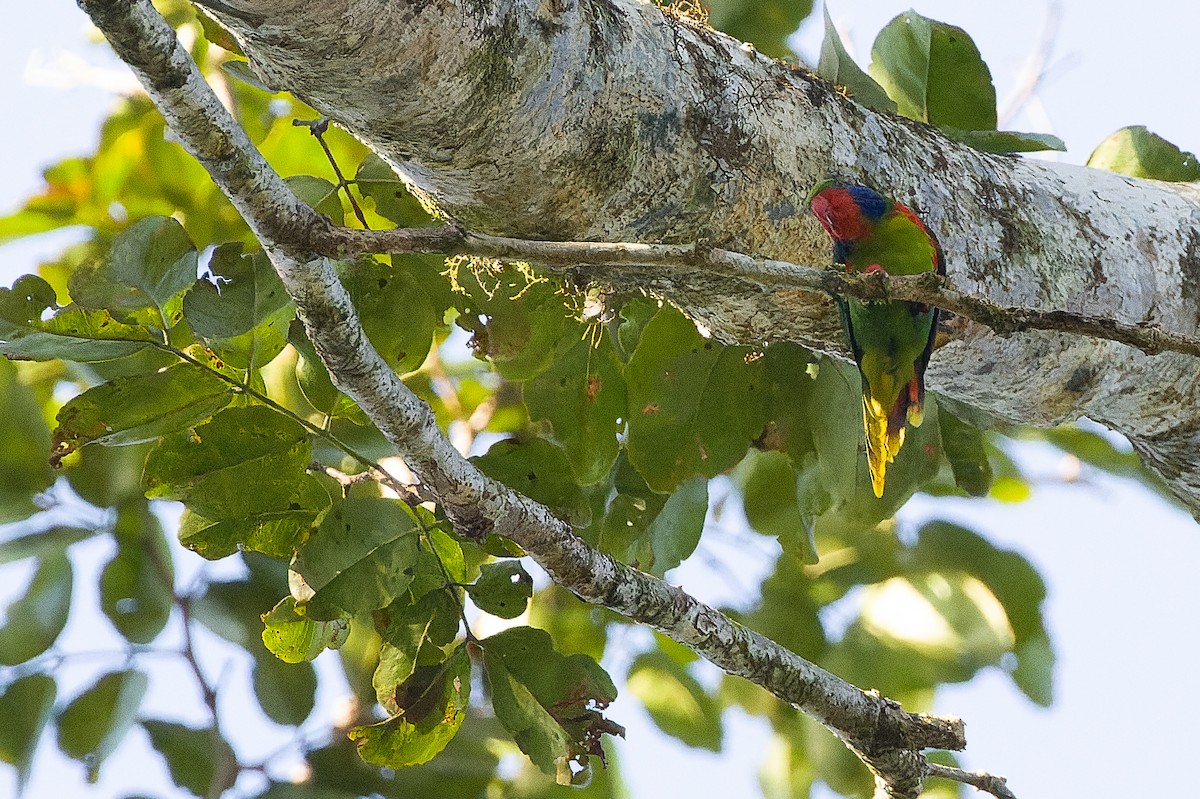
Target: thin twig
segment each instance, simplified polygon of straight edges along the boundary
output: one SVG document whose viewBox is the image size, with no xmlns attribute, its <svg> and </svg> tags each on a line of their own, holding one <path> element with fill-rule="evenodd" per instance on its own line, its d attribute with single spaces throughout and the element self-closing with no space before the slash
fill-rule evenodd
<svg viewBox="0 0 1200 799">
<path fill-rule="evenodd" d="M 551 269 L 579 267 L 666 267 L 710 272 L 752 281 L 771 288 L 799 288 L 871 300 L 896 299 L 929 304 L 984 325 L 1003 336 L 1030 330 L 1056 331 L 1127 344 L 1151 356 L 1171 351 L 1200 357 L 1200 339 L 1144 323 L 1132 323 L 1056 309 L 1050 310 L 1004 305 L 953 288 L 946 279 L 931 273 L 907 276 L 888 276 L 882 273 L 857 274 L 763 258 L 706 246 L 703 242 L 681 245 L 535 241 L 472 233 L 451 227 L 394 229 L 386 231 L 364 231 L 333 227 L 313 231 L 307 243 L 319 253 L 334 257 L 386 252 L 465 254 L 502 259 L 520 260 Z"/>
<path fill-rule="evenodd" d="M 934 763 L 928 763 L 928 776 L 942 778 L 969 785 L 994 796 L 998 799 L 1016 799 L 1016 797 L 1007 787 L 1005 778 L 982 772 L 970 772 L 957 768 Z"/>
<path fill-rule="evenodd" d="M 324 152 L 338 180 L 337 186 L 345 195 L 356 217 L 365 229 L 370 228 L 363 212 L 354 197 L 350 189 L 350 183 L 342 172 L 330 148 L 324 139 L 324 133 L 328 128 L 330 121 L 328 117 L 322 117 L 316 120 L 307 120 L 293 119 L 293 126 L 307 127 Z"/>
</svg>

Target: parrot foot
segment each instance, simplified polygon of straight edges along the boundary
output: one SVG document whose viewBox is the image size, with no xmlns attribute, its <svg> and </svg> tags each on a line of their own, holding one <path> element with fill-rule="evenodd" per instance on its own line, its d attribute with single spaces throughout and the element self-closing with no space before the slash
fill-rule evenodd
<svg viewBox="0 0 1200 799">
<path fill-rule="evenodd" d="M 881 273 L 886 277 L 890 275 L 888 273 L 880 264 L 873 264 L 864 269 L 864 274 L 870 274 Z"/>
</svg>

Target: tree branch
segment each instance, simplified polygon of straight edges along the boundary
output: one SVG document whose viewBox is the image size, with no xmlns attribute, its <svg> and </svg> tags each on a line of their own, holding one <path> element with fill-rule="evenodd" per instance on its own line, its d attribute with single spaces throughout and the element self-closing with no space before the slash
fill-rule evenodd
<svg viewBox="0 0 1200 799">
<path fill-rule="evenodd" d="M 414 228 L 378 231 L 322 226 L 307 241 L 315 252 L 337 258 L 370 253 L 434 253 L 520 260 L 556 271 L 584 266 L 606 267 L 639 266 L 706 272 L 753 281 L 769 289 L 801 288 L 871 300 L 895 299 L 929 304 L 984 325 L 1003 336 L 1030 330 L 1056 331 L 1130 345 L 1151 356 L 1171 351 L 1200 357 L 1200 338 L 1169 331 L 1149 323 L 1131 324 L 1112 319 L 1067 311 L 1005 306 L 953 288 L 949 281 L 932 273 L 910 276 L 887 276 L 881 273 L 857 274 L 756 257 L 698 243 L 684 245 L 537 241 L 487 235 L 450 227 Z"/>
<path fill-rule="evenodd" d="M 369 345 L 349 297 L 328 262 L 298 243 L 324 222 L 302 204 L 266 164 L 209 89 L 168 26 L 147 0 L 78 0 L 124 61 L 131 65 L 179 139 L 204 166 L 256 233 L 297 306 L 315 347 L 339 387 L 353 398 L 404 456 L 426 490 L 437 499 L 461 535 L 479 535 L 493 530 L 519 543 L 559 583 L 587 602 L 603 605 L 662 631 L 732 674 L 748 678 L 823 722 L 864 759 L 892 796 L 915 797 L 930 767 L 919 753 L 924 748 L 960 749 L 965 746 L 962 721 L 904 712 L 896 703 L 855 687 L 737 623 L 673 586 L 636 570 L 587 545 L 545 507 L 484 476 L 455 450 L 438 428 L 431 409 L 417 398 Z"/>
<path fill-rule="evenodd" d="M 1142 322 L 1182 336 L 1197 336 L 1200 314 L 1200 187 L 1138 180 L 1102 171 L 983 153 L 948 140 L 929 126 L 865 109 L 810 72 L 773 61 L 702 25 L 683 23 L 638 0 L 565 0 L 553 3 L 459 0 L 397 6 L 384 0 L 236 0 L 239 17 L 215 12 L 231 29 L 253 67 L 269 85 L 291 91 L 369 145 L 448 220 L 473 232 L 544 241 L 708 242 L 725 250 L 793 264 L 824 264 L 829 241 L 801 204 L 810 187 L 832 173 L 869 184 L 917 210 L 942 243 L 953 289 L 1021 313 L 1047 328 L 1008 338 L 962 320 L 925 374 L 929 390 L 997 419 L 1046 427 L 1085 416 L 1124 433 L 1145 462 L 1194 513 L 1200 514 L 1200 389 L 1194 356 L 1137 329 Z M 615 294 L 648 289 L 705 325 L 716 340 L 751 345 L 783 339 L 830 352 L 843 348 L 836 312 L 823 289 L 777 288 L 711 271 L 631 267 L 579 271 Z M 1153 357 L 1116 341 L 1059 333 L 1062 310 L 1096 323 L 1090 331 L 1163 353 Z M 981 305 L 972 312 L 986 321 L 990 308 Z"/>
</svg>

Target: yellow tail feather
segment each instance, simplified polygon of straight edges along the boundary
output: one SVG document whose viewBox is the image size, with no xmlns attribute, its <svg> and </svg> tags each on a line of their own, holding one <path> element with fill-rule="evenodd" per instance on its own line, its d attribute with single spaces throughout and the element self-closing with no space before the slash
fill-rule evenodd
<svg viewBox="0 0 1200 799">
<path fill-rule="evenodd" d="M 905 438 L 905 429 L 903 425 L 891 436 L 888 432 L 888 414 L 886 409 L 875 399 L 864 393 L 863 398 L 863 415 L 866 434 L 867 456 L 874 494 L 881 498 L 883 494 L 887 464 L 892 462 L 900 450 Z"/>
</svg>

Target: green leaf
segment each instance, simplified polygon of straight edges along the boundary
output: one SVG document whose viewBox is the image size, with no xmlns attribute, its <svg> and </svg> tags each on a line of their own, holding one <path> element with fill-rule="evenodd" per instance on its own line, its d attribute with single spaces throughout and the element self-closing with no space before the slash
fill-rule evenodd
<svg viewBox="0 0 1200 799">
<path fill-rule="evenodd" d="M 298 551 L 291 568 L 302 580 L 293 586 L 293 595 L 305 603 L 306 614 L 316 619 L 332 619 L 348 613 L 374 610 L 385 606 L 404 592 L 412 581 L 414 564 L 417 560 L 419 530 L 412 512 L 399 499 L 351 499 L 336 504 L 326 516 L 320 526 Z"/>
<path fill-rule="evenodd" d="M 344 212 L 337 186 L 326 179 L 311 175 L 293 175 L 284 179 L 298 198 L 328 218 L 336 225 L 342 225 L 344 221 Z"/>
<path fill-rule="evenodd" d="M 787 455 L 776 451 L 758 452 L 753 450 L 738 468 L 736 478 L 742 494 L 743 506 L 749 524 L 760 533 L 777 537 L 784 549 L 804 563 L 816 563 L 818 559 L 814 534 L 815 515 L 805 513 L 800 506 L 798 484 L 800 478 Z"/>
<path fill-rule="evenodd" d="M 267 716 L 278 724 L 286 726 L 300 726 L 314 710 L 317 679 L 314 668 L 308 662 L 292 663 L 269 656 L 255 656 L 254 661 L 252 683 L 255 695 Z"/>
<path fill-rule="evenodd" d="M 348 618 L 341 617 L 326 621 L 309 619 L 303 612 L 303 607 L 297 607 L 296 600 L 291 596 L 283 598 L 272 610 L 260 615 L 264 627 L 261 637 L 266 648 L 279 659 L 290 664 L 310 661 L 326 649 L 338 649 L 345 643 L 349 633 L 350 623 Z"/>
<path fill-rule="evenodd" d="M 64 552 L 56 552 L 42 557 L 25 594 L 8 606 L 4 625 L 0 629 L 0 665 L 12 666 L 29 660 L 43 653 L 55 642 L 66 623 L 69 612 L 72 592 L 72 570 L 70 561 Z"/>
<path fill-rule="evenodd" d="M 348 735 L 357 743 L 362 759 L 376 765 L 397 769 L 427 762 L 444 749 L 457 733 L 466 717 L 470 690 L 470 659 L 465 645 L 460 645 L 444 663 L 418 667 L 409 679 L 397 689 L 395 697 L 398 713 L 390 719 L 374 725 L 353 728 Z"/>
<path fill-rule="evenodd" d="M 705 0 L 709 13 L 709 23 L 715 28 L 745 42 L 750 42 L 761 52 L 776 58 L 781 58 L 793 54 L 787 43 L 789 37 L 812 11 L 813 3 L 809 0 Z"/>
<path fill-rule="evenodd" d="M 217 247 L 208 265 L 209 278 L 197 280 L 183 299 L 183 313 L 194 332 L 207 341 L 209 345 L 226 363 L 239 369 L 267 363 L 280 352 L 287 342 L 289 324 L 294 316 L 294 308 L 278 276 L 262 251 L 244 256 L 240 242 Z"/>
<path fill-rule="evenodd" d="M 292 504 L 299 494 L 312 458 L 312 448 L 307 429 L 296 421 L 268 407 L 253 405 L 231 408 L 192 429 L 165 436 L 147 457 L 143 481 L 147 498 L 183 500 L 193 512 L 210 518 L 235 519 L 266 511 L 294 510 Z"/>
<path fill-rule="evenodd" d="M 45 674 L 31 674 L 19 678 L 8 684 L 0 695 L 0 715 L 5 721 L 0 727 L 0 760 L 14 766 L 17 772 L 17 795 L 21 796 L 28 781 L 30 771 L 42 732 L 52 713 L 56 690 L 55 680 Z"/>
<path fill-rule="evenodd" d="M 102 762 L 117 748 L 133 723 L 148 685 L 148 677 L 140 671 L 119 671 L 106 674 L 97 680 L 95 684 L 74 699 L 60 713 L 57 720 L 58 744 L 64 754 L 84 762 L 88 770 L 88 782 L 96 782 Z"/>
<path fill-rule="evenodd" d="M 939 406 L 938 420 L 945 455 L 950 464 L 957 485 L 970 496 L 986 496 L 991 486 L 993 477 L 983 433 L 977 428 L 963 421 Z"/>
<path fill-rule="evenodd" d="M 57 413 L 58 428 L 54 431 L 52 463 L 60 462 L 62 458 L 88 443 L 122 445 L 147 441 L 190 426 L 208 418 L 230 402 L 234 395 L 229 385 L 212 372 L 188 363 L 182 363 L 159 372 L 131 377 L 120 377 L 90 389 L 68 401 Z"/>
<path fill-rule="evenodd" d="M 880 85 L 858 66 L 845 50 L 840 36 L 834 25 L 827 4 L 824 8 L 825 35 L 818 63 L 817 74 L 835 84 L 845 87 L 852 98 L 867 107 L 877 111 L 894 113 L 897 109 L 896 103 L 888 96 Z"/>
<path fill-rule="evenodd" d="M 603 716 L 602 712 L 617 696 L 610 678 L 595 661 L 584 655 L 563 656 L 553 649 L 549 635 L 542 630 L 526 627 L 515 627 L 480 641 L 485 673 L 497 719 L 513 736 L 518 745 L 542 771 L 554 775 L 559 784 L 577 784 L 588 775 L 590 756 L 602 754 L 601 739 L 604 734 L 624 735 L 624 729 Z"/>
<path fill-rule="evenodd" d="M 985 152 L 1005 154 L 1010 153 L 1046 151 L 1066 151 L 1066 144 L 1056 136 L 1049 134 L 988 130 L 963 130 L 945 126 L 940 129 L 950 138 Z"/>
<path fill-rule="evenodd" d="M 590 510 L 579 486 L 574 480 L 567 456 L 563 449 L 542 438 L 532 438 L 525 441 L 514 439 L 504 439 L 493 444 L 485 454 L 470 459 L 483 473 L 507 485 L 522 494 L 545 505 L 573 526 L 584 526 L 588 523 Z"/>
<path fill-rule="evenodd" d="M 31 388 L 23 383 L 15 365 L 0 356 L 0 408 L 4 409 L 0 421 L 0 482 L 0 525 L 22 519 L 39 510 L 33 499 L 36 494 L 49 488 L 55 478 L 47 461 L 51 438 L 36 396 Z"/>
<path fill-rule="evenodd" d="M 7 539 L 0 542 L 0 564 L 18 561 L 30 557 L 43 557 L 62 553 L 73 544 L 97 535 L 95 531 L 86 529 L 56 526 L 47 530 Z"/>
<path fill-rule="evenodd" d="M 458 295 L 454 298 L 460 312 L 454 323 L 472 333 L 470 344 L 477 355 L 490 359 L 505 378 L 516 381 L 528 380 L 551 365 L 559 341 L 568 335 L 567 313 L 558 284 L 535 274 L 530 269 L 511 267 L 493 273 L 480 266 L 468 265 L 457 269 L 454 276 Z"/>
<path fill-rule="evenodd" d="M 926 18 L 910 10 L 895 17 L 878 35 L 873 46 L 869 73 L 897 103 L 899 114 L 943 128 L 955 128 L 967 131 L 994 131 L 996 127 L 996 95 L 989 70 L 970 36 L 960 28 Z"/>
<path fill-rule="evenodd" d="M 430 223 L 431 218 L 414 195 L 407 188 L 389 165 L 374 153 L 369 153 L 360 165 L 355 178 L 355 184 L 361 193 L 372 200 L 377 213 L 401 227 L 417 226 Z"/>
<path fill-rule="evenodd" d="M 1118 130 L 1102 142 L 1089 157 L 1086 166 L 1136 177 L 1168 181 L 1188 182 L 1200 180 L 1200 164 L 1192 153 L 1182 151 L 1174 145 L 1142 126 L 1130 126 Z"/>
<path fill-rule="evenodd" d="M 627 449 L 630 460 L 653 490 L 666 493 L 697 473 L 711 478 L 737 463 L 764 428 L 767 402 L 761 359 L 752 359 L 750 348 L 725 346 L 701 336 L 692 321 L 670 307 L 663 308 L 646 326 L 626 369 L 629 396 Z"/>
<path fill-rule="evenodd" d="M 1041 607 L 1046 595 L 1045 583 L 1032 565 L 1018 553 L 999 549 L 974 532 L 947 522 L 930 522 L 921 528 L 914 551 L 913 568 L 968 574 L 982 582 L 1002 607 L 1012 631 L 1013 641 L 1012 650 L 1017 656 L 1017 666 L 1012 675 L 1018 687 L 1034 701 L 1045 706 L 1050 703 L 1052 695 L 1052 672 L 1054 661 Z"/>
<path fill-rule="evenodd" d="M 411 272 L 384 264 L 372 259 L 362 259 L 357 261 L 337 263 L 338 273 L 358 312 L 368 339 L 388 364 L 399 373 L 410 372 L 420 367 L 430 351 L 435 324 L 439 321 L 431 299 Z"/>
<path fill-rule="evenodd" d="M 1138 477 L 1145 473 L 1138 456 L 1128 445 L 1121 447 L 1117 446 L 1105 435 L 1070 424 L 1064 424 L 1057 427 L 1039 431 L 1039 435 L 1058 448 L 1074 456 L 1084 463 L 1118 476 L 1127 477 Z"/>
<path fill-rule="evenodd" d="M 609 340 L 603 337 L 595 347 L 586 340 L 578 341 L 557 356 L 550 368 L 531 379 L 524 387 L 524 397 L 531 419 L 545 419 L 552 425 L 555 437 L 566 450 L 573 474 L 580 485 L 593 485 L 606 477 L 619 451 L 617 436 L 623 426 L 617 423 L 627 412 L 626 389 L 620 362 Z"/>
<path fill-rule="evenodd" d="M 177 534 L 182 545 L 208 559 L 218 559 L 240 551 L 260 552 L 279 558 L 289 558 L 298 544 L 313 527 L 330 503 L 329 494 L 316 478 L 307 476 L 298 484 L 294 498 L 288 502 L 286 510 L 260 510 L 232 519 L 210 518 L 185 508 Z"/>
<path fill-rule="evenodd" d="M 765 449 L 779 450 L 789 455 L 793 463 L 800 464 L 814 454 L 812 423 L 809 413 L 807 399 L 813 388 L 813 375 L 817 356 L 801 346 L 788 342 L 774 342 L 767 347 L 763 359 L 769 395 L 767 425 L 759 445 Z"/>
<path fill-rule="evenodd" d="M 480 576 L 475 583 L 466 587 L 467 592 L 476 606 L 483 611 L 503 619 L 513 619 L 525 612 L 529 600 L 533 593 L 533 580 L 517 559 L 484 564 L 481 568 Z"/>
<path fill-rule="evenodd" d="M 26 275 L 17 279 L 11 289 L 0 288 L 0 354 L 14 359 L 49 360 L 60 358 L 78 362 L 95 362 L 120 358 L 142 350 L 157 339 L 152 332 L 142 327 L 120 323 L 107 311 L 88 310 L 75 304 L 57 310 L 55 290 L 40 276 Z M 49 310 L 56 310 L 52 316 L 45 318 Z"/>
<path fill-rule="evenodd" d="M 156 750 L 163 756 L 175 784 L 200 797 L 220 795 L 232 785 L 238 774 L 236 754 L 215 729 L 207 728 L 196 729 L 172 722 L 148 719 L 141 722 Z"/>
<path fill-rule="evenodd" d="M 115 238 L 111 248 L 102 260 L 85 264 L 71 275 L 69 286 L 71 297 L 81 306 L 94 310 L 107 310 L 120 320 L 165 330 L 175 326 L 182 314 L 182 295 L 196 280 L 198 255 L 182 226 L 171 217 L 150 217 L 138 220 Z"/>
<path fill-rule="evenodd" d="M 627 683 L 629 690 L 641 700 L 653 721 L 663 732 L 676 738 L 691 747 L 720 751 L 723 735 L 720 704 L 691 676 L 686 667 L 661 652 L 655 651 L 640 654 L 630 667 Z"/>
<path fill-rule="evenodd" d="M 169 547 L 160 522 L 147 503 L 143 500 L 130 503 L 119 509 L 113 531 L 118 550 L 103 569 L 100 579 L 100 597 L 102 610 L 120 633 L 130 642 L 145 644 L 153 640 L 165 627 L 174 604 L 174 570 Z"/>
<path fill-rule="evenodd" d="M 700 540 L 708 508 L 708 481 L 701 477 L 694 477 L 681 484 L 667 500 L 650 525 L 648 533 L 653 558 L 651 563 L 642 566 L 658 577 L 677 566 L 694 552 Z"/>
<path fill-rule="evenodd" d="M 436 663 L 445 657 L 440 648 L 450 643 L 457 635 L 461 621 L 461 609 L 456 597 L 445 589 L 431 590 L 411 605 L 401 599 L 376 614 L 377 620 L 386 619 L 386 624 L 382 632 L 383 642 L 379 652 L 378 665 L 372 677 L 377 700 L 390 714 L 397 714 L 401 709 L 397 703 L 397 688 L 402 685 L 412 676 L 418 665 L 428 665 L 426 655 L 432 652 L 437 653 Z"/>
</svg>

